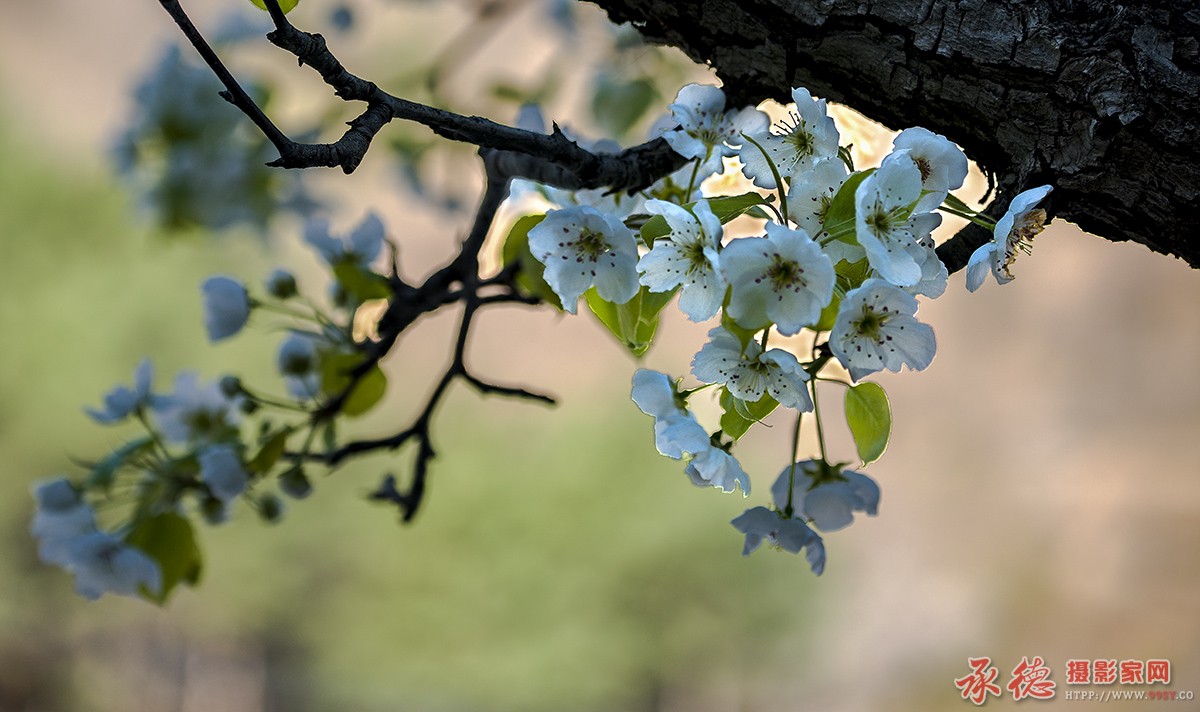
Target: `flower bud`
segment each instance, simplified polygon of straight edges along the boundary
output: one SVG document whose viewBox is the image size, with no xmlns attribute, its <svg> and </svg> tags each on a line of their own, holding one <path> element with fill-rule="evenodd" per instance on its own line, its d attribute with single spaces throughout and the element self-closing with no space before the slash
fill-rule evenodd
<svg viewBox="0 0 1200 712">
<path fill-rule="evenodd" d="M 288 299 L 294 296 L 298 293 L 295 277 L 288 271 L 281 269 L 275 269 L 268 277 L 265 283 L 267 292 L 273 296 L 282 300 Z"/>
<path fill-rule="evenodd" d="M 276 496 L 269 494 L 263 494 L 259 501 L 259 512 L 264 521 L 271 523 L 279 521 L 282 517 L 284 509 L 282 501 Z"/>
<path fill-rule="evenodd" d="M 304 499 L 312 492 L 312 486 L 310 480 L 298 464 L 281 475 L 279 482 L 280 489 L 286 494 L 296 499 Z"/>
</svg>

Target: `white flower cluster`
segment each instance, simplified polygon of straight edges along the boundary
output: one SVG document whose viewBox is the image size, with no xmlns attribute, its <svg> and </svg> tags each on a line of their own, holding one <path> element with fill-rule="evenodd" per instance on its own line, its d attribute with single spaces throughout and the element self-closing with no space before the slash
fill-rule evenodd
<svg viewBox="0 0 1200 712">
<path fill-rule="evenodd" d="M 281 499 L 262 490 L 262 482 L 275 473 L 281 492 L 300 499 L 312 490 L 302 464 L 314 442 L 317 424 L 311 414 L 322 399 L 343 394 L 346 413 L 362 414 L 383 396 L 384 377 L 376 368 L 363 374 L 356 390 L 349 374 L 363 359 L 353 335 L 353 318 L 360 304 L 386 291 L 386 278 L 370 269 L 386 243 L 382 222 L 371 214 L 345 236 L 331 235 L 327 222 L 310 220 L 304 237 L 333 272 L 333 315 L 300 297 L 294 275 L 277 268 L 266 279 L 263 297 L 253 297 L 245 284 L 224 274 L 208 278 L 201 286 L 204 326 L 211 342 L 222 341 L 242 332 L 256 311 L 280 314 L 291 320 L 277 352 L 277 367 L 288 397 L 274 397 L 248 388 L 234 376 L 203 382 L 195 372 L 180 372 L 170 393 L 155 392 L 153 367 L 146 359 L 136 369 L 132 385 L 118 385 L 103 397 L 101 405 L 84 409 L 95 422 L 110 426 L 134 422 L 145 432 L 98 461 L 82 479 L 57 478 L 35 487 L 37 506 L 31 528 L 43 560 L 74 573 L 78 593 L 93 600 L 108 592 L 163 601 L 175 585 L 197 579 L 200 562 L 187 517 L 193 511 L 214 525 L 224 520 L 236 500 L 245 499 L 269 522 L 282 515 Z M 257 430 L 257 439 L 243 437 L 242 417 L 262 410 L 295 419 L 291 424 L 264 419 Z M 295 433 L 304 434 L 297 458 L 284 457 L 287 441 Z M 113 521 L 113 504 L 120 502 L 115 511 L 129 513 L 122 521 L 99 522 L 98 511 Z M 136 500 L 131 510 L 126 506 L 131 492 Z"/>
<path fill-rule="evenodd" d="M 662 303 L 646 295 L 678 295 L 679 308 L 693 322 L 720 319 L 693 360 L 691 373 L 702 385 L 685 391 L 666 374 L 641 369 L 633 376 L 633 401 L 654 419 L 656 448 L 665 456 L 685 461 L 685 472 L 694 484 L 749 494 L 751 480 L 730 451 L 743 432 L 779 405 L 804 414 L 815 410 L 814 381 L 833 379 L 852 389 L 871 373 L 928 368 L 937 349 L 932 327 L 917 320 L 918 296 L 936 298 L 945 292 L 948 276 L 931 236 L 944 210 L 994 228 L 995 240 L 972 256 L 967 283 L 973 292 L 990 266 L 1001 284 L 1012 278 L 1009 269 L 1017 249 L 1026 249 L 1046 217 L 1034 207 L 1051 189 L 1044 185 L 1014 199 L 1010 213 L 994 225 L 950 194 L 962 186 L 968 170 L 966 155 L 946 138 L 920 127 L 902 131 L 878 167 L 855 171 L 825 102 L 798 87 L 786 118 L 769 128 L 767 116 L 754 108 L 730 109 L 719 87 L 688 85 L 669 107 L 675 126 L 661 135 L 690 164 L 620 207 L 557 195 L 559 206 L 528 232 L 528 250 L 544 265 L 543 280 L 571 314 L 584 295 L 595 311 L 597 304 L 625 305 L 644 321 L 657 318 L 642 305 Z M 822 446 L 820 457 L 789 465 L 774 485 L 774 508 L 754 507 L 732 522 L 746 537 L 746 555 L 766 540 L 794 554 L 804 549 L 813 571 L 822 572 L 825 558 L 823 541 L 808 525 L 827 532 L 847 526 L 852 511 L 876 512 L 880 490 L 870 478 L 829 462 Z M 736 156 L 745 177 L 761 191 L 734 197 L 697 194 L 698 185 Z M 710 434 L 688 409 L 688 398 L 709 387 L 717 390 L 725 413 L 720 428 Z M 759 236 L 725 239 L 723 224 L 745 212 L 752 205 L 769 221 Z M 767 344 L 774 335 L 790 336 L 811 331 L 811 354 Z M 831 359 L 841 363 L 850 380 L 821 371 Z M 882 395 L 870 407 L 887 409 Z M 686 181 L 685 190 L 669 189 Z"/>
</svg>

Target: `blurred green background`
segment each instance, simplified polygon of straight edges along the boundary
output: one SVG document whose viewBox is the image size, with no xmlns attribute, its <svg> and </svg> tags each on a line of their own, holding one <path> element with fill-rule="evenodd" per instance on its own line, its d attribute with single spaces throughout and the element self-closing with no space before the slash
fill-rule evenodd
<svg viewBox="0 0 1200 712">
<path fill-rule="evenodd" d="M 1089 237 L 1060 222 L 1045 233 L 1011 285 L 968 295 L 958 274 L 945 297 L 920 309 L 939 334 L 939 355 L 926 373 L 883 377 L 897 420 L 891 450 L 870 472 L 884 488 L 880 516 L 826 537 L 830 563 L 819 580 L 796 558 L 768 551 L 740 558 L 741 538 L 726 522 L 763 498 L 788 453 L 787 423 L 748 437 L 740 454 L 758 489 L 749 500 L 693 488 L 673 464 L 654 453 L 649 421 L 627 399 L 634 362 L 591 323 L 542 310 L 498 309 L 481 317 L 468 360 L 479 375 L 554 393 L 562 403 L 554 410 L 456 391 L 436 419 L 438 452 L 426 505 L 411 528 L 364 498 L 384 471 L 404 472 L 410 453 L 358 462 L 319 482 L 314 497 L 290 505 L 281 525 L 265 526 L 244 509 L 228 524 L 201 532 L 208 563 L 201 587 L 179 592 L 165 609 L 110 596 L 92 604 L 74 596 L 69 575 L 39 564 L 28 528 L 32 481 L 72 471 L 71 458 L 96 457 L 126 434 L 92 425 L 81 412 L 149 354 L 162 388 L 179 368 L 270 375 L 276 332 L 249 336 L 213 348 L 203 339 L 198 284 L 219 271 L 254 283 L 275 264 L 297 265 L 303 286 L 322 288 L 294 224 L 284 220 L 270 240 L 249 234 L 163 236 L 112 176 L 107 149 L 133 108 L 129 91 L 174 32 L 156 2 L 100 7 L 48 0 L 0 5 L 0 453 L 0 711 L 517 710 L 962 710 L 953 679 L 967 673 L 966 657 L 988 655 L 1006 673 L 1025 655 L 1046 657 L 1060 683 L 1067 658 L 1167 658 L 1173 662 L 1172 690 L 1200 688 L 1200 568 L 1200 460 L 1193 443 L 1200 426 L 1200 276 L 1175 260 Z M 550 116 L 572 115 L 600 135 L 580 90 L 608 35 L 594 9 L 581 7 L 573 65 L 555 27 L 516 2 L 509 23 L 444 81 L 448 103 L 506 121 L 516 109 L 503 92 L 473 91 L 469 78 L 492 70 L 491 83 L 532 87 L 549 62 L 561 74 Z M 414 201 L 380 157 L 353 176 L 316 176 L 348 226 L 368 207 L 379 209 L 402 246 L 402 270 L 415 279 L 450 254 L 468 217 Z M 474 25 L 468 4 L 400 3 L 347 43 L 346 62 L 411 83 L 387 52 L 427 58 L 433 49 L 383 44 L 389 30 L 420 38 Z M 420 323 L 389 365 L 392 399 L 358 427 L 367 435 L 403 428 L 450 351 L 453 314 Z M 703 340 L 704 327 L 671 317 L 645 365 L 679 375 Z M 433 166 L 434 180 L 469 204 L 479 187 L 470 161 Z M 635 48 L 612 66 L 619 79 L 680 64 Z M 292 63 L 270 51 L 243 59 L 242 72 L 287 73 Z M 280 112 L 301 117 L 326 110 L 298 90 Z M 700 68 L 678 68 L 665 80 L 661 105 L 687 76 L 704 77 Z M 302 4 L 295 21 L 314 28 L 326 21 L 326 9 Z M 832 447 L 852 453 L 846 433 L 834 428 Z M 240 3 L 198 9 L 209 21 Z"/>
</svg>

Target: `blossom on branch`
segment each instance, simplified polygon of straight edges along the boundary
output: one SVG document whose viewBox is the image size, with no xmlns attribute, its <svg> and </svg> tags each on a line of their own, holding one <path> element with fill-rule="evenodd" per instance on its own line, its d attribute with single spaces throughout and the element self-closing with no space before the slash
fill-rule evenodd
<svg viewBox="0 0 1200 712">
<path fill-rule="evenodd" d="M 832 471 L 828 465 L 811 460 L 807 460 L 784 467 L 771 489 L 775 505 L 781 509 L 789 504 L 789 482 L 792 482 L 790 503 L 797 514 L 813 522 L 816 527 L 825 532 L 837 531 L 853 523 L 853 512 L 860 511 L 872 516 L 877 514 L 881 494 L 878 484 L 870 477 L 854 471 Z"/>
<path fill-rule="evenodd" d="M 834 121 L 828 114 L 825 99 L 815 100 L 806 88 L 795 88 L 792 92 L 794 106 L 787 117 L 773 125 L 774 132 L 747 133 L 760 145 L 756 146 L 748 142 L 742 146 L 739 156 L 743 164 L 743 173 L 759 187 L 773 190 L 778 187 L 771 166 L 775 167 L 781 177 L 793 181 L 807 172 L 819 161 L 837 157 L 840 137 Z"/>
<path fill-rule="evenodd" d="M 989 267 L 998 284 L 1006 284 L 1012 280 L 1011 266 L 1016 259 L 1018 251 L 1031 253 L 1033 238 L 1044 229 L 1046 211 L 1036 207 L 1052 190 L 1052 186 L 1044 185 L 1020 193 L 1013 199 L 1007 212 L 995 225 L 993 240 L 978 248 L 971 256 L 967 265 L 966 283 L 969 291 L 974 292 L 982 285 Z"/>
<path fill-rule="evenodd" d="M 735 528 L 746 536 L 742 556 L 748 556 L 760 547 L 763 541 L 790 553 L 797 554 L 803 549 L 806 553 L 806 559 L 813 573 L 820 575 L 823 571 L 825 563 L 825 551 L 823 541 L 819 535 L 807 526 L 803 520 L 795 517 L 786 517 L 781 513 L 762 506 L 758 506 L 747 510 L 730 522 Z"/>
<path fill-rule="evenodd" d="M 753 107 L 746 107 L 737 111 L 725 111 L 726 96 L 720 88 L 709 85 L 689 84 L 679 91 L 674 102 L 668 108 L 680 128 L 665 132 L 662 136 L 678 154 L 690 159 L 700 159 L 703 164 L 701 174 L 720 172 L 721 158 L 736 155 L 733 147 L 742 145 L 742 133 L 755 134 L 765 131 L 769 125 L 767 116 Z"/>
<path fill-rule="evenodd" d="M 733 396 L 748 402 L 757 402 L 768 392 L 781 404 L 805 413 L 814 408 L 807 386 L 809 375 L 802 367 L 794 355 L 782 349 L 771 349 L 765 352 L 758 343 L 751 341 L 743 347 L 738 337 L 719 325 L 709 332 L 710 341 L 697 353 L 692 362 L 692 372 L 702 382 L 723 384 Z"/>
<path fill-rule="evenodd" d="M 122 421 L 148 404 L 151 396 L 151 382 L 153 378 L 153 368 L 149 359 L 143 359 L 135 370 L 133 388 L 122 385 L 116 386 L 104 396 L 104 404 L 102 409 L 85 408 L 86 414 L 97 423 L 110 424 Z"/>
<path fill-rule="evenodd" d="M 817 321 L 823 308 L 831 299 L 835 276 L 832 264 L 816 242 L 804 231 L 791 229 L 774 223 L 768 223 L 765 236 L 732 240 L 722 253 L 722 269 L 732 291 L 727 313 L 743 328 L 758 330 L 774 322 L 781 334 L 790 335 Z"/>
<path fill-rule="evenodd" d="M 204 316 L 204 323 L 210 342 L 216 342 L 234 336 L 244 327 L 249 317 L 251 306 L 247 290 L 244 284 L 228 276 L 218 275 L 207 279 L 202 285 Z"/>
<path fill-rule="evenodd" d="M 912 220 L 914 206 L 922 194 L 921 171 L 907 153 L 900 152 L 889 155 L 875 172 L 861 182 L 855 192 L 856 237 L 865 250 L 871 267 L 884 279 L 896 286 L 911 286 L 920 281 L 922 273 L 920 264 L 909 249 L 918 245 Z"/>
<path fill-rule="evenodd" d="M 561 300 L 564 310 L 574 315 L 579 297 L 593 285 L 602 299 L 618 304 L 627 302 L 639 292 L 636 240 L 631 230 L 615 217 L 586 206 L 578 206 L 549 212 L 544 220 L 529 231 L 528 238 L 530 250 L 546 267 L 544 277 Z"/>
<path fill-rule="evenodd" d="M 936 351 L 936 342 L 932 328 L 914 318 L 918 305 L 914 297 L 878 278 L 872 278 L 848 293 L 841 301 L 835 323 L 829 338 L 830 349 L 856 381 L 869 374 L 886 369 L 897 373 L 903 364 L 914 370 L 922 370 L 930 364 Z"/>
<path fill-rule="evenodd" d="M 679 308 L 693 321 L 704 321 L 716 315 L 725 297 L 726 283 L 721 273 L 718 252 L 722 231 L 721 224 L 705 200 L 698 201 L 690 212 L 685 208 L 660 200 L 650 200 L 645 207 L 649 213 L 663 216 L 670 230 L 667 239 L 657 240 L 650 252 L 643 256 L 638 263 L 638 270 L 642 272 L 640 282 L 654 292 L 666 292 L 682 285 L 679 301 Z"/>
</svg>

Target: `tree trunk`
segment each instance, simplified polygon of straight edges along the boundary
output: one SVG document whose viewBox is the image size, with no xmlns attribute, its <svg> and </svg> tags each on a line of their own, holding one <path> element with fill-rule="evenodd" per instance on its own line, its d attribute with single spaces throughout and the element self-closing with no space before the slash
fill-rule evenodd
<svg viewBox="0 0 1200 712">
<path fill-rule="evenodd" d="M 843 103 L 892 128 L 922 126 L 955 140 L 986 172 L 995 173 L 1004 203 L 1018 190 L 1044 183 L 1054 185 L 1048 211 L 1110 241 L 1132 240 L 1200 268 L 1200 104 L 1200 3 L 1190 0 L 1103 2 L 1096 0 L 739 0 L 595 0 L 617 22 L 630 21 L 651 41 L 673 45 L 716 69 L 732 102 L 742 105 L 770 97 L 787 103 L 791 86 L 807 86 L 815 95 Z M 976 230 L 950 257 L 952 270 L 987 236 Z"/>
</svg>

